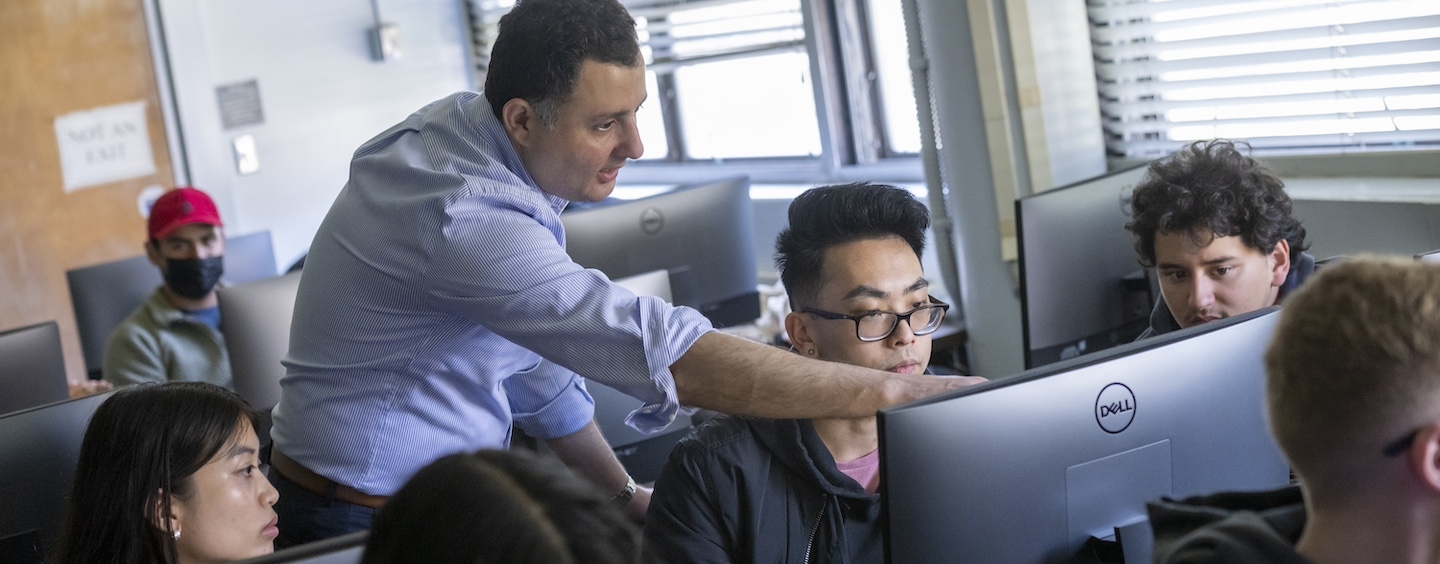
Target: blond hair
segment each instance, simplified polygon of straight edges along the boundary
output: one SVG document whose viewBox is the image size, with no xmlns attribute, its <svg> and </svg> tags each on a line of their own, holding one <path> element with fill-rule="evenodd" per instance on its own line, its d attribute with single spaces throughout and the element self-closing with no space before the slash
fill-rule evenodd
<svg viewBox="0 0 1440 564">
<path fill-rule="evenodd" d="M 1378 460 L 1385 444 L 1440 413 L 1440 266 L 1366 256 L 1328 266 L 1288 299 L 1266 356 L 1268 403 L 1272 430 L 1298 475 L 1312 486 L 1321 481 L 1341 482 L 1371 460 Z"/>
</svg>

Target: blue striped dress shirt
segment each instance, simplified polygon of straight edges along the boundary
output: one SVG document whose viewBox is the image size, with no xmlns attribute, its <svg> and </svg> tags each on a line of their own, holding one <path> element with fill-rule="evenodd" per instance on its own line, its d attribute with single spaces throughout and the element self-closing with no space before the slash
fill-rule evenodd
<svg viewBox="0 0 1440 564">
<path fill-rule="evenodd" d="M 372 495 L 391 495 L 420 467 L 449 452 L 508 447 L 512 420 L 528 434 L 547 439 L 572 434 L 593 419 L 593 403 L 578 372 L 647 402 L 628 422 L 640 430 L 658 429 L 671 422 L 680 408 L 669 367 L 712 325 L 695 310 L 635 295 L 569 260 L 558 214 L 567 203 L 538 189 L 482 95 L 465 91 L 436 101 L 360 147 L 352 160 L 349 180 L 320 226 L 307 258 L 295 308 L 281 399 L 274 411 L 273 441 L 279 450 L 319 474 Z"/>
</svg>

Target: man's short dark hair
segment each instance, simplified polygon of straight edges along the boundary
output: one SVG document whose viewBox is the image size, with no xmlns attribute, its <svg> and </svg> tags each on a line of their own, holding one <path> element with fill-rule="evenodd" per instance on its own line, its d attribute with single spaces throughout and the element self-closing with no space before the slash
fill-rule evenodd
<svg viewBox="0 0 1440 564">
<path fill-rule="evenodd" d="M 544 125 L 553 125 L 557 112 L 573 91 L 583 62 L 587 60 L 633 67 L 641 61 L 634 20 L 618 0 L 521 0 L 499 21 L 499 33 L 493 46 L 484 86 L 484 93 L 498 119 L 506 102 L 516 98 L 524 99 L 534 107 Z"/>
<path fill-rule="evenodd" d="M 1155 266 L 1155 237 L 1161 233 L 1186 233 L 1198 237 L 1207 231 L 1215 237 L 1238 236 L 1249 246 L 1265 253 L 1271 252 L 1280 240 L 1288 241 L 1292 255 L 1306 249 L 1304 226 L 1291 215 L 1292 203 L 1285 191 L 1283 181 L 1266 168 L 1242 152 L 1233 141 L 1219 139 L 1193 142 L 1169 157 L 1152 163 L 1144 180 L 1135 188 L 1131 200 L 1133 219 L 1124 227 L 1132 232 L 1140 263 L 1147 268 Z M 1242 142 L 1247 153 L 1250 146 Z"/>
<path fill-rule="evenodd" d="M 820 187 L 806 191 L 791 202 L 789 209 L 789 225 L 777 236 L 775 261 L 781 280 L 789 295 L 792 307 L 813 305 L 819 294 L 825 250 L 831 247 L 859 240 L 900 237 L 913 249 L 917 257 L 921 256 L 925 243 L 925 232 L 931 223 L 928 209 L 908 191 L 888 185 L 858 183 Z"/>
</svg>

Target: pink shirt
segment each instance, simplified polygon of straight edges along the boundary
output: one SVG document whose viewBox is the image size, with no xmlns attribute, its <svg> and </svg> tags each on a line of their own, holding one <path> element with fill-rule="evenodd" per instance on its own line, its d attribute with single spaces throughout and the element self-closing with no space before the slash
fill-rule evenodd
<svg viewBox="0 0 1440 564">
<path fill-rule="evenodd" d="M 867 493 L 875 493 L 878 489 L 879 459 L 878 449 L 866 455 L 849 462 L 837 462 L 836 466 L 843 473 L 862 485 Z"/>
</svg>

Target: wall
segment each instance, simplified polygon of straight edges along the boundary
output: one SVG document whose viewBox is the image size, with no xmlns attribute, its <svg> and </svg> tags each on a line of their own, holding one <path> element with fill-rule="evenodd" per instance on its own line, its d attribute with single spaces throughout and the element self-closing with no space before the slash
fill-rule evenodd
<svg viewBox="0 0 1440 564">
<path fill-rule="evenodd" d="M 6 0 L 0 3 L 0 104 L 0 242 L 0 330 L 51 320 L 59 321 L 69 379 L 83 379 L 83 363 L 65 279 L 65 270 L 140 254 L 145 234 L 136 199 L 145 186 L 170 184 L 171 167 L 141 0 Z M 154 174 L 65 192 L 54 124 L 55 117 L 78 111 L 143 100 Z"/>
<path fill-rule="evenodd" d="M 185 148 L 184 162 L 189 182 L 214 194 L 231 234 L 269 229 L 272 233 L 278 266 L 284 268 L 306 251 L 325 213 L 347 179 L 350 155 L 363 143 L 426 104 L 455 91 L 472 89 L 466 18 L 461 0 L 378 1 L 382 19 L 400 27 L 401 58 L 383 62 L 372 60 L 367 30 L 375 24 L 370 1 L 322 0 L 299 2 L 276 0 L 148 0 L 156 3 L 163 25 L 179 125 Z M 251 80 L 258 84 L 264 122 L 226 129 L 222 124 L 216 87 Z M 260 169 L 244 176 L 237 171 L 231 141 L 247 133 L 255 138 Z"/>
</svg>

